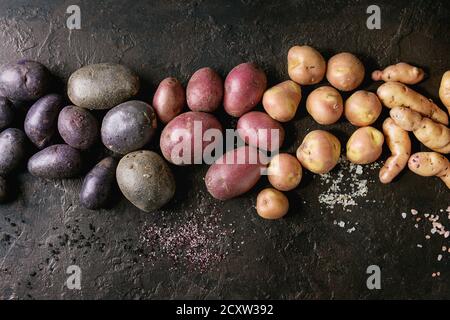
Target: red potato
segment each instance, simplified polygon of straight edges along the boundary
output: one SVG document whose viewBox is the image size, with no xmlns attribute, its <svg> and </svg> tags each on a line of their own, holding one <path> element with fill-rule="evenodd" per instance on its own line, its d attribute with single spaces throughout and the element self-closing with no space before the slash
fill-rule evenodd
<svg viewBox="0 0 450 320">
<path fill-rule="evenodd" d="M 153 100 L 153 106 L 158 117 L 162 123 L 166 124 L 182 112 L 184 106 L 186 101 L 184 88 L 181 84 L 177 79 L 172 77 L 168 77 L 161 82 L 158 87 L 155 93 Z"/>
<path fill-rule="evenodd" d="M 230 71 L 225 80 L 224 97 L 224 110 L 230 115 L 234 117 L 239 117 L 253 109 L 261 100 L 264 93 L 267 87 L 267 79 L 265 73 L 256 64 L 247 62 L 249 63 L 243 63 L 237 66 Z"/>
<path fill-rule="evenodd" d="M 424 71 L 420 68 L 413 66 L 403 62 L 401 62 L 394 65 L 390 65 L 383 70 L 375 70 L 372 74 L 372 80 L 377 81 L 382 80 L 386 82 L 395 81 L 411 85 L 416 84 L 423 80 L 425 75 Z"/>
<path fill-rule="evenodd" d="M 272 220 L 279 219 L 286 215 L 289 209 L 289 202 L 286 196 L 281 192 L 275 189 L 271 188 L 266 188 L 259 193 L 257 197 L 256 204 L 256 209 L 259 216 L 265 219 Z"/>
<path fill-rule="evenodd" d="M 326 67 L 326 63 L 322 55 L 314 48 L 304 45 L 306 46 L 293 46 L 288 52 L 288 72 L 291 79 L 301 85 L 310 85 L 318 83 L 324 78 Z"/>
<path fill-rule="evenodd" d="M 283 143 L 285 135 L 285 132 L 282 125 L 265 113 L 256 111 L 247 113 L 240 117 L 237 124 L 237 131 L 242 140 L 249 145 L 261 149 L 271 151 L 275 151 L 279 149 Z"/>
<path fill-rule="evenodd" d="M 327 71 L 326 76 L 331 85 L 339 90 L 344 91 L 351 91 L 357 88 L 362 82 L 364 78 L 365 73 L 365 69 L 362 63 L 357 57 L 350 53 L 345 52 L 334 55 L 328 62 Z"/>
<path fill-rule="evenodd" d="M 374 162 L 381 156 L 382 150 L 382 146 L 384 142 L 384 137 L 382 133 L 378 130 L 372 127 L 361 127 L 354 132 L 348 140 L 346 148 L 347 152 L 346 154 L 349 161 L 356 164 L 368 164 Z"/>
<path fill-rule="evenodd" d="M 214 129 L 221 132 L 222 128 L 221 124 L 213 115 L 202 112 L 194 112 L 190 111 L 182 114 L 176 117 L 166 125 L 161 134 L 160 142 L 160 146 L 163 156 L 170 162 L 177 165 L 197 164 L 201 164 L 203 160 L 203 152 L 207 146 L 213 143 L 218 143 L 218 141 L 203 141 L 204 134 L 207 130 Z"/>
<path fill-rule="evenodd" d="M 342 115 L 344 109 L 343 104 L 343 100 L 339 92 L 335 89 L 329 86 L 323 86 L 316 89 L 310 93 L 307 99 L 306 103 L 306 107 L 308 112 L 314 119 L 317 123 L 324 125 L 328 125 L 337 122 Z"/>
<path fill-rule="evenodd" d="M 293 81 L 288 80 L 274 86 L 266 91 L 263 96 L 262 104 L 266 112 L 274 119 L 281 122 L 286 122 L 292 120 L 294 117 L 302 97 L 301 92 L 300 86 Z"/>
<path fill-rule="evenodd" d="M 198 70 L 193 74 L 188 83 L 186 90 L 187 103 L 189 108 L 193 111 L 206 112 L 213 112 L 218 108 L 222 101 L 223 95 L 223 82 L 220 76 L 212 69 L 207 67 Z"/>
<path fill-rule="evenodd" d="M 297 158 L 289 154 L 285 153 L 281 153 L 273 157 L 270 162 L 268 168 L 268 179 L 272 186 L 277 189 L 281 191 L 290 191 L 298 186 L 302 178 L 302 167 L 300 163 Z"/>
<path fill-rule="evenodd" d="M 373 124 L 377 119 L 381 113 L 382 109 L 381 103 L 376 94 L 363 90 L 359 90 L 352 94 L 346 101 L 344 110 L 345 116 L 349 121 L 352 124 L 356 126 L 367 126 Z"/>
<path fill-rule="evenodd" d="M 205 182 L 208 192 L 215 198 L 221 200 L 227 200 L 241 195 L 249 191 L 257 183 L 261 176 L 261 172 L 264 168 L 262 154 L 255 148 L 248 146 L 244 146 L 229 151 L 220 157 L 208 170 L 205 177 Z"/>
</svg>

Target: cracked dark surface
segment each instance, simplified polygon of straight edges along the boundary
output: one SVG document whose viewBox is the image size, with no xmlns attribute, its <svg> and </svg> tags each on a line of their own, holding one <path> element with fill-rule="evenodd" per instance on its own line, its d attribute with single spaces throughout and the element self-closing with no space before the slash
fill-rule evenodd
<svg viewBox="0 0 450 320">
<path fill-rule="evenodd" d="M 364 169 L 374 181 L 369 183 L 367 198 L 377 202 L 361 202 L 349 212 L 337 207 L 332 212 L 319 203 L 318 196 L 324 189 L 319 178 L 306 173 L 300 187 L 288 194 L 292 208 L 284 220 L 273 222 L 260 220 L 253 209 L 257 191 L 268 184 L 264 178 L 250 194 L 223 203 L 212 199 L 206 191 L 203 180 L 207 166 L 174 168 L 178 188 L 174 199 L 166 208 L 152 214 L 142 213 L 122 198 L 114 203 L 111 209 L 94 212 L 80 207 L 78 197 L 82 180 L 44 181 L 22 171 L 11 183 L 17 197 L 0 208 L 0 299 L 173 298 L 279 298 L 283 299 L 350 298 L 450 298 L 450 267 L 448 254 L 439 262 L 435 259 L 442 246 L 450 241 L 435 237 L 424 241 L 426 228 L 413 228 L 414 222 L 402 219 L 400 214 L 414 208 L 422 212 L 434 213 L 449 206 L 449 192 L 438 178 L 421 178 L 407 171 L 391 184 L 385 186 L 378 182 L 378 170 Z M 437 102 L 439 82 L 444 71 L 450 68 L 450 4 L 446 1 L 379 1 L 382 17 L 382 30 L 367 30 L 366 23 L 368 1 L 287 1 L 268 4 L 264 1 L 95 1 L 80 1 L 83 29 L 70 31 L 66 27 L 66 9 L 73 1 L 45 1 L 1 0 L 0 5 L 0 63 L 27 57 L 42 62 L 58 77 L 65 81 L 74 70 L 89 63 L 120 62 L 138 72 L 142 81 L 140 98 L 149 102 L 159 82 L 167 76 L 176 76 L 186 85 L 190 75 L 200 67 L 211 66 L 223 76 L 235 65 L 250 60 L 257 62 L 267 73 L 270 86 L 287 79 L 286 54 L 291 45 L 304 43 L 315 46 L 327 59 L 339 51 L 349 51 L 359 56 L 366 66 L 366 79 L 362 87 L 374 91 L 378 85 L 369 81 L 370 72 L 391 63 L 405 61 L 424 68 L 428 76 L 416 89 Z M 145 224 L 163 228 L 198 220 L 202 228 L 202 217 L 213 218 L 222 237 L 226 234 L 226 253 L 221 261 L 201 271 L 162 254 L 152 259 L 140 243 L 140 231 Z M 305 97 L 314 87 L 304 87 L 302 103 L 296 118 L 285 126 L 287 137 L 284 150 L 294 153 L 307 131 L 321 127 L 305 114 Z M 71 263 L 80 266 L 82 272 L 82 290 L 70 290 L 64 286 L 67 276 L 65 270 Z M 378 264 L 382 271 L 382 290 L 366 289 L 366 267 Z M 349 123 L 342 121 L 328 128 L 344 143 L 354 129 Z M 335 219 L 359 224 L 351 234 L 334 224 Z M 220 112 L 219 116 L 226 128 L 237 124 Z M 97 146 L 89 158 L 100 159 L 104 150 Z M 434 271 L 441 271 L 440 277 L 430 277 Z M 425 149 L 415 142 L 413 150 Z M 221 243 L 215 250 L 225 253 Z M 446 214 L 442 218 L 449 225 Z"/>
</svg>

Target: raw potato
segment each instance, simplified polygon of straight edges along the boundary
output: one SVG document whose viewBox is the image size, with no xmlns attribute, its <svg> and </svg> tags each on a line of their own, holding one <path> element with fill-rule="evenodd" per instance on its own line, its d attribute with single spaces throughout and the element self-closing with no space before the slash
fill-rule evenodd
<svg viewBox="0 0 450 320">
<path fill-rule="evenodd" d="M 9 127 L 12 123 L 14 119 L 14 112 L 12 103 L 6 98 L 4 97 L 0 97 L 0 131 L 5 129 Z"/>
<path fill-rule="evenodd" d="M 192 111 L 209 112 L 214 112 L 221 104 L 223 97 L 224 86 L 221 78 L 213 69 L 206 67 L 198 70 L 193 74 L 188 83 L 186 91 L 187 101 L 188 106 Z"/>
<path fill-rule="evenodd" d="M 286 215 L 289 209 L 289 202 L 286 196 L 281 192 L 275 189 L 271 188 L 266 188 L 259 193 L 257 197 L 256 204 L 256 209 L 259 216 L 265 219 L 272 220 L 279 219 Z"/>
<path fill-rule="evenodd" d="M 289 154 L 285 153 L 281 153 L 273 157 L 270 162 L 268 168 L 268 179 L 272 186 L 277 189 L 281 191 L 290 191 L 298 186 L 302 178 L 302 167 L 300 163 L 297 158 Z"/>
<path fill-rule="evenodd" d="M 306 135 L 302 143 L 296 151 L 296 155 L 303 167 L 316 174 L 323 174 L 332 170 L 336 165 L 339 159 L 341 150 L 341 145 L 339 141 L 335 136 L 328 132 L 323 130 L 314 130 Z"/>
<path fill-rule="evenodd" d="M 306 103 L 306 107 L 308 112 L 318 124 L 327 125 L 337 122 L 342 115 L 344 109 L 342 97 L 338 91 L 332 87 L 328 86 L 323 86 L 316 89 L 310 93 L 307 99 Z"/>
<path fill-rule="evenodd" d="M 372 80 L 377 81 L 382 80 L 386 82 L 392 82 L 390 81 L 400 82 L 406 84 L 413 85 L 418 83 L 423 80 L 425 74 L 422 69 L 403 62 L 401 62 L 394 65 L 390 65 L 383 70 L 377 70 L 372 73 Z"/>
<path fill-rule="evenodd" d="M 231 70 L 225 79 L 224 90 L 224 99 L 223 103 L 226 113 L 234 117 L 239 117 L 253 109 L 261 100 L 267 86 L 267 79 L 263 70 L 253 63 L 242 63 Z"/>
<path fill-rule="evenodd" d="M 314 48 L 304 45 L 306 46 L 293 46 L 288 52 L 288 72 L 291 79 L 301 85 L 310 85 L 318 83 L 324 78 L 326 67 L 326 63 L 322 55 Z"/>
<path fill-rule="evenodd" d="M 205 177 L 205 182 L 208 192 L 215 198 L 221 200 L 227 200 L 241 195 L 249 191 L 259 180 L 261 176 L 261 172 L 265 167 L 262 160 L 262 155 L 254 147 L 244 146 L 229 151 L 221 156 L 208 170 Z"/>
<path fill-rule="evenodd" d="M 134 205 L 142 211 L 149 212 L 157 210 L 169 202 L 174 195 L 176 186 L 174 177 L 167 163 L 157 153 L 150 151 L 141 151 L 132 152 L 128 154 L 121 159 L 118 165 L 116 172 L 117 181 L 120 189 L 125 197 Z"/>
<path fill-rule="evenodd" d="M 384 165 L 380 170 L 379 174 L 379 178 L 382 183 L 390 183 L 405 167 L 411 154 L 411 142 L 407 131 L 404 130 L 397 125 L 392 118 L 388 117 L 383 124 L 383 132 L 388 146 L 392 154 L 386 161 Z"/>
<path fill-rule="evenodd" d="M 358 129 L 352 134 L 347 143 L 346 150 L 346 155 L 348 160 L 353 163 L 358 164 L 368 164 L 376 161 L 380 156 L 382 152 L 382 148 L 384 141 L 384 137 L 382 133 L 378 130 L 372 127 L 368 126 L 369 127 L 362 127 Z"/>
<path fill-rule="evenodd" d="M 408 108 L 399 107 L 391 109 L 390 114 L 391 117 L 399 127 L 407 131 L 412 131 L 418 140 L 427 147 L 437 152 L 446 154 L 450 153 L 450 130 L 449 128 L 426 117 L 424 117 L 419 113 Z"/>
<path fill-rule="evenodd" d="M 241 139 L 248 145 L 261 149 L 271 151 L 271 152 L 279 150 L 284 142 L 285 132 L 283 126 L 264 112 L 252 111 L 245 114 L 238 120 L 236 129 Z M 274 138 L 275 141 L 271 140 Z"/>
<path fill-rule="evenodd" d="M 418 152 L 411 156 L 408 162 L 408 166 L 410 170 L 419 175 L 427 177 L 436 176 L 442 179 L 442 180 L 450 190 L 450 162 L 447 158 L 440 154 L 435 152 Z"/>
<path fill-rule="evenodd" d="M 15 128 L 9 128 L 0 133 L 0 176 L 6 176 L 14 170 L 21 164 L 25 157 L 26 153 L 26 137 L 24 133 L 20 130 Z"/>
<path fill-rule="evenodd" d="M 450 70 L 446 71 L 442 77 L 442 78 L 439 91 L 439 95 L 440 99 L 442 102 L 446 107 L 448 111 L 449 114 L 450 112 Z"/>
<path fill-rule="evenodd" d="M 434 120 L 445 125 L 448 125 L 448 116 L 446 113 L 430 100 L 401 83 L 397 82 L 388 82 L 381 85 L 377 90 L 377 95 L 385 106 L 389 108 L 402 107 L 406 107 Z"/>
<path fill-rule="evenodd" d="M 350 53 L 344 52 L 334 55 L 328 62 L 327 71 L 326 76 L 328 81 L 331 85 L 339 90 L 344 91 L 351 91 L 357 88 L 362 82 L 364 78 L 365 72 L 364 66 L 360 60 L 355 56 Z"/>
<path fill-rule="evenodd" d="M 274 119 L 281 122 L 286 122 L 292 120 L 294 117 L 302 97 L 301 92 L 300 86 L 293 81 L 288 80 L 274 86 L 266 91 L 263 96 L 262 104 L 266 112 Z"/>
<path fill-rule="evenodd" d="M 77 149 L 86 150 L 99 140 L 99 125 L 97 119 L 86 109 L 75 106 L 66 106 L 60 113 L 58 119 L 58 131 L 65 142 L 69 145 Z"/>
<path fill-rule="evenodd" d="M 157 115 L 159 120 L 163 123 L 166 124 L 174 118 L 181 113 L 184 107 L 186 100 L 185 90 L 179 81 L 176 78 L 170 77 L 163 80 L 159 85 L 155 93 L 153 100 L 153 106 Z"/>
<path fill-rule="evenodd" d="M 7 184 L 6 180 L 2 177 L 0 177 L 0 203 L 6 202 L 8 194 L 7 193 Z"/>
<path fill-rule="evenodd" d="M 368 126 L 374 123 L 380 115 L 382 110 L 382 106 L 376 94 L 368 91 L 360 90 L 352 94 L 346 101 L 344 110 L 346 118 L 348 119 L 350 123 L 356 126 Z"/>
</svg>

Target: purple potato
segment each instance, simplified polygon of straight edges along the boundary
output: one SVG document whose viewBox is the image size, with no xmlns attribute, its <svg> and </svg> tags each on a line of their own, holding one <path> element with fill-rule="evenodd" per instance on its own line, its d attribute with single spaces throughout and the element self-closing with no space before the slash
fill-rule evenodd
<svg viewBox="0 0 450 320">
<path fill-rule="evenodd" d="M 26 137 L 24 133 L 20 130 L 15 128 L 7 129 L 0 133 L 0 176 L 4 176 L 8 174 L 19 166 L 25 157 L 26 151 Z"/>
<path fill-rule="evenodd" d="M 51 78 L 50 74 L 47 68 L 38 62 L 29 60 L 20 60 L 17 62 L 7 63 L 0 68 L 0 95 L 8 98 L 11 100 L 27 101 L 31 100 L 35 100 L 43 96 L 47 92 Z"/>
<path fill-rule="evenodd" d="M 14 119 L 13 107 L 11 102 L 6 98 L 4 97 L 0 97 L 0 131 L 4 129 L 5 129 L 11 125 Z"/>
<path fill-rule="evenodd" d="M 7 197 L 7 184 L 6 180 L 2 177 L 0 177 L 0 203 L 6 201 Z"/>
<path fill-rule="evenodd" d="M 112 151 L 119 154 L 126 154 L 140 149 L 150 142 L 156 130 L 157 124 L 157 118 L 154 109 L 147 103 L 135 100 L 122 103 L 107 112 L 103 120 L 101 130 L 101 136 L 103 144 Z"/>
<path fill-rule="evenodd" d="M 111 195 L 116 182 L 116 176 L 117 160 L 111 157 L 107 157 L 101 161 L 86 175 L 80 193 L 80 201 L 82 205 L 88 209 L 94 210 L 99 209 L 105 206 Z"/>
<path fill-rule="evenodd" d="M 78 150 L 68 145 L 62 144 L 54 145 L 40 151 L 31 157 L 28 162 L 28 171 L 35 176 L 48 179 L 56 179 L 71 178 L 76 176 L 80 173 L 82 166 L 81 155 Z"/>
<path fill-rule="evenodd" d="M 99 138 L 99 125 L 97 120 L 88 110 L 75 106 L 66 106 L 60 113 L 58 119 L 58 131 L 65 142 L 69 145 L 77 149 L 85 150 L 92 146 Z"/>
<path fill-rule="evenodd" d="M 50 144 L 56 130 L 58 115 L 62 108 L 64 101 L 63 97 L 57 94 L 48 94 L 36 101 L 30 108 L 26 116 L 24 126 L 25 133 L 34 145 L 40 149 L 42 149 Z"/>
</svg>

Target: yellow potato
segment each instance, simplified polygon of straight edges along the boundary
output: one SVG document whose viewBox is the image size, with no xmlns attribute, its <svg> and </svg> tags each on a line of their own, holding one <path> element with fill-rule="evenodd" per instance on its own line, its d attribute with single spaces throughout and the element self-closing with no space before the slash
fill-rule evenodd
<svg viewBox="0 0 450 320">
<path fill-rule="evenodd" d="M 444 105 L 445 105 L 448 110 L 449 114 L 450 112 L 450 70 L 445 72 L 442 78 L 439 91 L 439 95 L 440 99 Z"/>
<path fill-rule="evenodd" d="M 293 81 L 289 80 L 280 83 L 269 89 L 264 93 L 262 103 L 265 110 L 269 115 L 271 117 L 276 120 L 281 122 L 285 122 L 289 121 L 294 118 L 299 104 L 301 100 L 301 90 L 300 86 Z"/>
<path fill-rule="evenodd" d="M 378 130 L 372 127 L 368 126 L 369 127 L 362 127 L 358 129 L 352 134 L 347 143 L 346 150 L 347 159 L 351 162 L 357 164 L 366 164 L 374 162 L 379 158 L 382 152 L 382 146 L 384 142 L 384 137 L 382 133 Z"/>
<path fill-rule="evenodd" d="M 310 93 L 307 99 L 306 103 L 306 107 L 308 112 L 314 119 L 318 123 L 323 125 L 327 125 L 332 124 L 338 121 L 342 114 L 344 109 L 342 97 L 338 91 L 332 87 L 328 86 L 323 86 L 316 89 Z"/>
<path fill-rule="evenodd" d="M 375 81 L 384 80 L 382 81 L 389 82 L 394 81 L 412 85 L 418 83 L 423 80 L 425 75 L 424 71 L 420 68 L 413 66 L 403 62 L 401 62 L 394 65 L 390 65 L 383 70 L 377 70 L 372 73 L 372 79 Z"/>
<path fill-rule="evenodd" d="M 288 53 L 288 73 L 291 79 L 301 85 L 309 85 L 319 83 L 324 77 L 326 69 L 326 64 L 324 58 L 318 51 L 311 47 L 304 45 L 306 46 L 295 46 L 290 49 Z"/>
<path fill-rule="evenodd" d="M 418 152 L 411 156 L 408 162 L 408 166 L 410 170 L 419 175 L 427 177 L 436 176 L 442 179 L 442 180 L 450 190 L 450 164 L 449 160 L 442 155 L 438 153 L 434 152 Z"/>
<path fill-rule="evenodd" d="M 281 218 L 286 215 L 289 209 L 289 202 L 286 196 L 281 192 L 275 189 L 271 188 L 267 188 L 258 193 L 256 204 L 256 208 L 258 215 L 265 219 L 273 220 Z"/>
<path fill-rule="evenodd" d="M 351 91 L 357 88 L 362 82 L 364 78 L 365 73 L 365 69 L 362 63 L 357 57 L 350 53 L 345 52 L 334 55 L 328 62 L 327 71 L 326 76 L 331 85 L 339 90 L 344 91 Z"/>
<path fill-rule="evenodd" d="M 297 158 L 289 154 L 285 153 L 281 153 L 273 157 L 270 162 L 268 168 L 268 179 L 272 186 L 277 189 L 281 191 L 288 191 L 296 188 L 299 184 L 302 178 L 302 167 L 300 163 Z"/>
<path fill-rule="evenodd" d="M 345 115 L 349 122 L 356 126 L 366 126 L 370 125 L 375 122 L 381 113 L 382 109 L 382 106 L 376 94 L 363 90 L 359 90 L 354 93 L 346 100 L 344 109 Z"/>
</svg>

